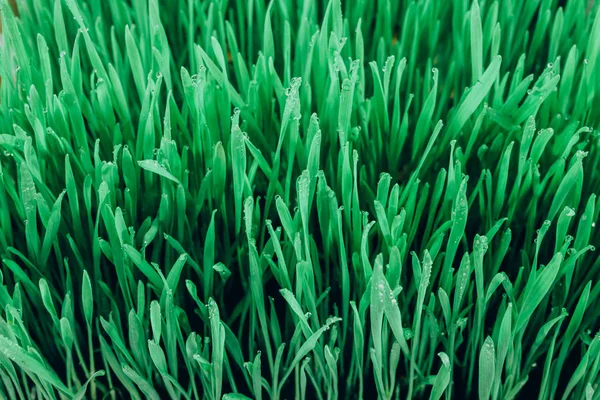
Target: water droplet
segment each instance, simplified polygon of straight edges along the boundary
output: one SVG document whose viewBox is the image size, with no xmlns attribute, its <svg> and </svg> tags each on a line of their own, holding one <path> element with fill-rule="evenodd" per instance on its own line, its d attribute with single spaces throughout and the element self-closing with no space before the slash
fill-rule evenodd
<svg viewBox="0 0 600 400">
<path fill-rule="evenodd" d="M 578 150 L 576 154 L 576 157 L 581 159 L 587 156 L 588 154 L 588 152 L 582 150 Z"/>
</svg>

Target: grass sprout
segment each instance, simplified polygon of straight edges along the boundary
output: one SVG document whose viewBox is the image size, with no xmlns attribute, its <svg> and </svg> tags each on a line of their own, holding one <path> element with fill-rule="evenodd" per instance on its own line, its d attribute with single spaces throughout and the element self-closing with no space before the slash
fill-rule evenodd
<svg viewBox="0 0 600 400">
<path fill-rule="evenodd" d="M 600 2 L 584 0 L 375 0 L 106 0 L 0 0 L 3 42 L 0 55 L 0 399 L 230 399 L 386 399 L 600 399 L 600 260 L 594 251 L 599 244 L 600 138 Z"/>
</svg>

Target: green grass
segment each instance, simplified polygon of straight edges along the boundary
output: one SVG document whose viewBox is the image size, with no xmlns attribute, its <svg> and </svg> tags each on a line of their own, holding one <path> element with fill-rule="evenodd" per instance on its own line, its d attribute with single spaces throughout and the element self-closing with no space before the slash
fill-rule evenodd
<svg viewBox="0 0 600 400">
<path fill-rule="evenodd" d="M 0 306 L 0 398 L 5 399 L 376 399 L 600 399 L 600 260 L 593 251 L 599 243 L 600 137 L 600 3 L 583 0 L 415 0 L 202 0 L 22 0 L 16 17 L 5 0 L 1 0 L 5 46 L 0 49 Z"/>
</svg>

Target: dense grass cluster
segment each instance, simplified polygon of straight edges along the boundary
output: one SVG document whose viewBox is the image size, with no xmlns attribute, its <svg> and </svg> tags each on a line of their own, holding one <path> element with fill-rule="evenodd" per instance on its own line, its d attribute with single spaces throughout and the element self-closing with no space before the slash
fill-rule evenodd
<svg viewBox="0 0 600 400">
<path fill-rule="evenodd" d="M 600 399 L 600 261 L 593 249 L 599 242 L 600 134 L 600 4 L 583 0 L 272 0 L 21 0 L 16 14 L 1 0 L 5 46 L 0 49 L 0 259 L 0 399 L 35 399 L 361 399 Z"/>
</svg>

